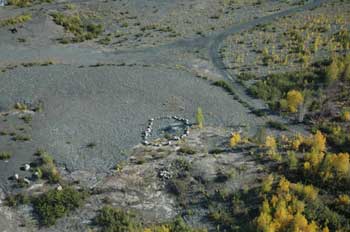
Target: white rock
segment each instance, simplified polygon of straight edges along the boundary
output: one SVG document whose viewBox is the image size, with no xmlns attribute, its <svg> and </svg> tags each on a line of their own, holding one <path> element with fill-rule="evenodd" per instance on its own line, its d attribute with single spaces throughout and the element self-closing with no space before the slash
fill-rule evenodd
<svg viewBox="0 0 350 232">
<path fill-rule="evenodd" d="M 14 173 L 14 177 L 17 181 L 19 179 L 19 175 L 16 173 L 15 175 Z"/>
<path fill-rule="evenodd" d="M 58 191 L 62 191 L 63 189 L 61 185 L 58 185 L 56 189 Z"/>
<path fill-rule="evenodd" d="M 30 170 L 30 168 L 31 168 L 29 164 L 25 164 L 24 167 L 25 172 L 26 171 Z"/>
</svg>

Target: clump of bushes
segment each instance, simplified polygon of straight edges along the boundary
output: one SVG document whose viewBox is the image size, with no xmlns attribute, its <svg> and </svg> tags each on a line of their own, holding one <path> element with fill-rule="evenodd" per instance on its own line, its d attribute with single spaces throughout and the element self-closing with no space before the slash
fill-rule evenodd
<svg viewBox="0 0 350 232">
<path fill-rule="evenodd" d="M 12 153 L 5 151 L 1 152 L 0 153 L 0 160 L 7 160 L 11 158 L 12 157 Z"/>
<path fill-rule="evenodd" d="M 11 5 L 19 7 L 27 7 L 32 5 L 33 4 L 33 0 L 8 0 L 8 4 Z"/>
<path fill-rule="evenodd" d="M 34 211 L 38 218 L 41 225 L 48 226 L 55 224 L 56 220 L 68 214 L 71 211 L 81 206 L 88 194 L 83 191 L 79 191 L 75 189 L 70 187 L 66 187 L 59 191 L 54 189 L 47 192 L 43 194 L 32 200 Z"/>
<path fill-rule="evenodd" d="M 5 200 L 6 204 L 11 207 L 15 207 L 19 205 L 28 204 L 30 203 L 31 199 L 27 194 L 18 193 L 20 194 L 11 195 L 7 196 Z"/>
<path fill-rule="evenodd" d="M 83 21 L 78 14 L 74 15 L 66 15 L 62 13 L 58 12 L 51 13 L 51 15 L 53 17 L 53 21 L 58 25 L 59 25 L 63 26 L 65 30 L 74 34 L 74 38 L 70 40 L 66 38 L 61 41 L 62 43 L 71 42 L 82 42 L 86 40 L 90 40 L 98 37 L 103 31 L 103 26 L 99 24 L 87 24 L 83 22 Z"/>
<path fill-rule="evenodd" d="M 226 91 L 231 94 L 235 93 L 234 92 L 231 86 L 226 82 L 222 80 L 218 80 L 220 81 L 216 81 L 212 83 L 212 85 L 217 86 L 222 88 Z"/>
<path fill-rule="evenodd" d="M 19 7 L 29 7 L 33 5 L 35 3 L 43 3 L 47 2 L 48 3 L 52 2 L 52 0 L 36 0 L 38 1 L 34 0 L 8 0 L 8 4 L 11 5 Z"/>
<path fill-rule="evenodd" d="M 185 147 L 181 147 L 178 151 L 179 152 L 185 154 L 191 155 L 196 154 L 196 150 L 195 149 L 188 146 L 183 146 Z"/>
<path fill-rule="evenodd" d="M 118 232 L 133 231 L 137 232 L 137 231 L 141 232 L 141 226 L 134 214 L 125 211 L 121 209 L 115 208 L 108 206 L 104 206 L 100 211 L 99 213 L 95 219 L 95 223 L 102 228 L 102 231 L 111 232 Z"/>
<path fill-rule="evenodd" d="M 272 74 L 268 76 L 262 80 L 258 81 L 249 88 L 248 92 L 254 96 L 262 99 L 268 103 L 271 109 L 277 110 L 282 108 L 286 108 L 294 112 L 296 111 L 298 106 L 304 101 L 303 97 L 300 91 L 307 89 L 311 91 L 315 90 L 320 87 L 317 85 L 323 82 L 319 80 L 321 79 L 317 73 L 311 72 L 298 72 L 294 73 L 290 73 Z M 284 102 L 280 100 L 285 100 L 285 104 L 282 103 Z M 297 100 L 294 96 L 298 97 Z"/>
<path fill-rule="evenodd" d="M 42 149 L 38 149 L 38 151 L 34 154 L 39 157 L 36 164 L 36 170 L 38 173 L 38 178 L 43 178 L 47 179 L 50 183 L 56 183 L 60 182 L 61 178 L 56 166 L 53 158 L 49 153 Z"/>
<path fill-rule="evenodd" d="M 280 122 L 276 121 L 271 121 L 271 120 L 267 122 L 266 125 L 271 128 L 279 130 L 284 131 L 288 130 L 288 127 L 284 124 Z"/>
<path fill-rule="evenodd" d="M 18 15 L 4 20 L 0 21 L 0 26 L 7 26 L 23 23 L 28 21 L 32 19 L 32 15 L 30 13 L 26 13 L 24 14 Z"/>
</svg>

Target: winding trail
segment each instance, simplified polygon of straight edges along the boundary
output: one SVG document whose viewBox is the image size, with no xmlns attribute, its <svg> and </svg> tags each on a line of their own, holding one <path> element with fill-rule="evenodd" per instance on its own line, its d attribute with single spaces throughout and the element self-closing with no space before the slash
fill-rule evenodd
<svg viewBox="0 0 350 232">
<path fill-rule="evenodd" d="M 190 51 L 197 49 L 206 49 L 210 60 L 216 69 L 217 73 L 221 75 L 224 80 L 227 80 L 235 92 L 235 97 L 252 111 L 258 110 L 269 111 L 268 105 L 261 100 L 252 97 L 247 94 L 244 86 L 238 82 L 237 78 L 229 73 L 227 70 L 222 57 L 220 53 L 220 49 L 223 42 L 227 37 L 253 28 L 261 24 L 265 24 L 273 21 L 279 18 L 287 16 L 315 8 L 328 1 L 326 0 L 315 0 L 310 3 L 305 4 L 301 6 L 295 7 L 272 14 L 254 19 L 254 20 L 236 25 L 222 31 L 206 37 L 183 39 L 178 40 L 171 43 L 165 44 L 159 46 L 146 48 L 139 48 L 131 50 L 120 50 L 115 52 L 115 54 L 122 54 L 145 53 L 156 54 L 161 49 L 184 49 Z"/>
</svg>

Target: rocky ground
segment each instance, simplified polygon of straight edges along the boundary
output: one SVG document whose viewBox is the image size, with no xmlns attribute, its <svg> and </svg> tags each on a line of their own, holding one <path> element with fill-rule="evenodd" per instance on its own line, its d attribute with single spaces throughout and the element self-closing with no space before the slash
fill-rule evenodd
<svg viewBox="0 0 350 232">
<path fill-rule="evenodd" d="M 91 170 L 68 172 L 62 170 L 64 180 L 71 181 L 90 188 L 93 193 L 82 208 L 57 222 L 55 226 L 44 228 L 39 231 L 69 231 L 73 230 L 85 231 L 89 228 L 94 228 L 92 221 L 98 210 L 105 204 L 132 210 L 140 216 L 145 224 L 157 222 L 158 223 L 165 222 L 173 218 L 180 213 L 184 213 L 192 210 L 195 214 L 188 215 L 187 220 L 195 226 L 208 227 L 212 226 L 205 218 L 209 211 L 205 203 L 199 204 L 191 201 L 200 201 L 202 188 L 206 189 L 206 195 L 213 195 L 219 189 L 225 189 L 230 192 L 234 192 L 258 186 L 258 180 L 264 176 L 263 166 L 255 162 L 254 157 L 242 151 L 229 149 L 228 142 L 230 135 L 230 129 L 207 127 L 203 129 L 191 128 L 189 136 L 185 139 L 166 146 L 159 147 L 138 145 L 131 149 L 129 159 L 121 164 L 107 175 L 99 176 Z M 23 231 L 36 230 L 35 221 L 33 221 L 30 206 L 21 206 L 15 214 L 3 205 L 1 214 L 9 218 L 9 222 L 13 222 L 8 224 L 5 231 L 13 231 L 19 221 L 26 226 Z M 183 189 L 183 195 L 178 195 L 171 186 L 171 182 L 175 179 L 180 167 L 175 164 L 180 161 L 189 165 L 188 176 L 191 189 Z M 23 191 L 29 194 L 37 194 L 46 190 L 46 186 L 39 183 L 34 183 Z M 225 181 L 217 180 L 222 173 L 232 173 L 232 177 Z M 192 202 L 184 209 L 182 205 L 184 201 Z M 14 221 L 10 219 L 19 217 L 18 221 Z M 213 154 L 214 149 L 221 150 Z M 197 194 L 197 199 L 192 197 Z M 190 149 L 191 154 L 187 154 Z"/>
</svg>

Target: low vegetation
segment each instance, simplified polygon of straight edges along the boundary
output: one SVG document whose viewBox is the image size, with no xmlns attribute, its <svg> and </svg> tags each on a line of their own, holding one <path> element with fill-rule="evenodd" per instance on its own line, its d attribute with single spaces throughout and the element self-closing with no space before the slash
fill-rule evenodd
<svg viewBox="0 0 350 232">
<path fill-rule="evenodd" d="M 7 160 L 11 158 L 12 157 L 12 153 L 7 151 L 2 151 L 4 152 L 0 152 L 0 160 Z"/>
<path fill-rule="evenodd" d="M 20 7 L 29 7 L 35 4 L 47 3 L 51 3 L 53 1 L 51 0 L 8 0 L 8 4 L 13 6 Z"/>
<path fill-rule="evenodd" d="M 0 26 L 8 26 L 20 24 L 24 23 L 32 19 L 32 15 L 30 13 L 27 13 L 19 15 L 6 19 L 2 20 L 0 20 Z"/>
<path fill-rule="evenodd" d="M 56 220 L 66 215 L 70 212 L 83 205 L 84 200 L 87 196 L 87 192 L 75 190 L 74 188 L 66 187 L 59 191 L 54 189 L 47 192 L 33 199 L 32 201 L 34 212 L 38 217 L 40 224 L 45 226 L 49 226 L 55 224 Z"/>
<path fill-rule="evenodd" d="M 87 20 L 83 20 L 80 16 L 79 14 L 72 14 L 72 15 L 60 13 L 61 12 L 55 12 L 50 14 L 53 18 L 53 21 L 58 25 L 63 26 L 66 31 L 71 33 L 75 36 L 71 38 L 65 38 L 61 39 L 62 44 L 63 43 L 74 42 L 82 42 L 86 40 L 89 40 L 97 38 L 103 31 L 103 26 L 100 24 L 88 23 Z"/>
<path fill-rule="evenodd" d="M 151 225 L 144 227 L 141 224 L 139 219 L 132 213 L 119 208 L 114 208 L 110 206 L 104 206 L 100 211 L 96 217 L 94 221 L 97 226 L 104 232 L 124 232 L 128 231 L 133 232 L 206 232 L 206 230 L 200 229 L 196 229 L 192 228 L 184 222 L 184 220 L 180 217 L 175 218 L 172 222 L 158 225 Z"/>
</svg>

